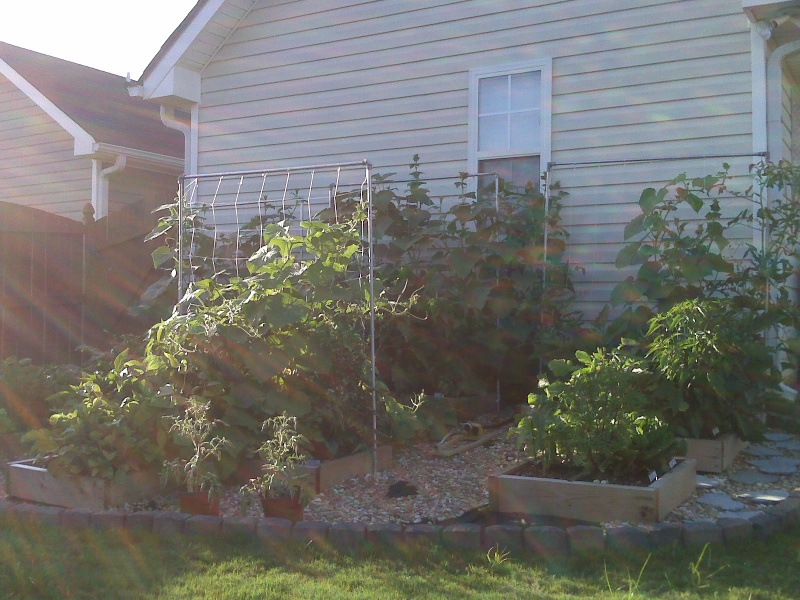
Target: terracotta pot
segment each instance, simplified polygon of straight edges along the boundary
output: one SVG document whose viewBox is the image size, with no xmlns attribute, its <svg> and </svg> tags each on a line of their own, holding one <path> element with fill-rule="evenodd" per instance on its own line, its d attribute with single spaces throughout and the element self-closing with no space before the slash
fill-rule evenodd
<svg viewBox="0 0 800 600">
<path fill-rule="evenodd" d="M 274 517 L 288 519 L 293 522 L 295 522 L 303 520 L 303 508 L 298 497 L 282 497 L 278 498 L 259 496 L 262 507 L 263 513 L 265 517 Z"/>
<path fill-rule="evenodd" d="M 219 505 L 219 499 L 215 498 L 212 502 L 209 501 L 208 492 L 204 491 L 198 492 L 182 492 L 178 494 L 178 499 L 181 511 L 182 512 L 195 515 L 204 515 L 219 516 L 220 512 Z"/>
</svg>

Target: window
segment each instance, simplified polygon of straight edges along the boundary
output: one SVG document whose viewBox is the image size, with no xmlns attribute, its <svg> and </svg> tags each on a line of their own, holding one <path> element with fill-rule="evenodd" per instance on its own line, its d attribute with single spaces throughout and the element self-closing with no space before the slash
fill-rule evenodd
<svg viewBox="0 0 800 600">
<path fill-rule="evenodd" d="M 538 187 L 541 173 L 550 159 L 550 123 L 551 61 L 547 59 L 539 61 L 502 67 L 471 70 L 470 75 L 469 167 L 470 172 L 496 173 L 509 183 L 520 186 L 532 183 Z"/>
</svg>

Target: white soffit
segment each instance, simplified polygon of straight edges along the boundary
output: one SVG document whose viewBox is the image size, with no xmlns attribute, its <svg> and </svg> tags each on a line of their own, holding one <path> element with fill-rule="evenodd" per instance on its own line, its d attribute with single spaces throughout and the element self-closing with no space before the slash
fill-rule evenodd
<svg viewBox="0 0 800 600">
<path fill-rule="evenodd" d="M 192 45 L 227 4 L 241 12 L 241 17 L 237 20 L 225 19 L 227 34 L 211 52 L 204 53 L 204 66 L 212 60 L 216 53 L 251 10 L 258 0 L 208 0 L 155 65 L 152 71 L 141 81 L 144 99 L 174 98 L 180 105 L 182 101 L 192 103 L 199 103 L 200 77 L 194 66 L 187 68 L 185 58 Z"/>
</svg>

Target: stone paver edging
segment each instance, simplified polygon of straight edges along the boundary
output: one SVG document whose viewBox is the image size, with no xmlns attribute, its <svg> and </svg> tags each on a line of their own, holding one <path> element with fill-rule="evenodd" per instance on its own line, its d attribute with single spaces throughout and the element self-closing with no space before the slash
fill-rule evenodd
<svg viewBox="0 0 800 600">
<path fill-rule="evenodd" d="M 428 524 L 399 525 L 393 524 L 328 523 L 316 521 L 301 521 L 293 525 L 289 520 L 274 518 L 261 519 L 242 517 L 194 516 L 177 512 L 134 512 L 113 511 L 97 512 L 31 504 L 20 504 L 0 500 L 0 518 L 5 517 L 24 525 L 46 524 L 76 529 L 85 528 L 112 530 L 150 531 L 162 535 L 211 536 L 224 534 L 253 536 L 267 543 L 309 543 L 339 551 L 356 550 L 368 543 L 386 547 L 424 543 L 439 544 L 462 549 L 481 550 L 501 548 L 519 556 L 532 554 L 549 558 L 594 555 L 610 552 L 644 553 L 662 546 L 677 544 L 690 549 L 751 539 L 767 539 L 786 525 L 800 523 L 800 490 L 796 490 L 792 497 L 747 517 L 727 516 L 712 520 L 687 521 L 682 523 L 664 522 L 642 527 L 628 525 L 608 526 L 575 526 L 564 529 L 552 526 L 482 525 L 466 523 L 443 526 Z"/>
</svg>

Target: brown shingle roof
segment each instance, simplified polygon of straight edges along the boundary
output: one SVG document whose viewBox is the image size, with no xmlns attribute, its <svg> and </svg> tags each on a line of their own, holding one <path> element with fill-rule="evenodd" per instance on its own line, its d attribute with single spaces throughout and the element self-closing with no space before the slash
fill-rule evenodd
<svg viewBox="0 0 800 600">
<path fill-rule="evenodd" d="M 98 142 L 166 155 L 172 157 L 183 158 L 184 142 L 182 134 L 163 125 L 160 119 L 159 106 L 139 98 L 129 96 L 125 78 L 95 69 L 8 44 L 0 41 L 0 58 L 88 133 Z"/>
</svg>

